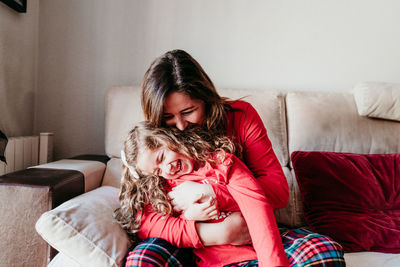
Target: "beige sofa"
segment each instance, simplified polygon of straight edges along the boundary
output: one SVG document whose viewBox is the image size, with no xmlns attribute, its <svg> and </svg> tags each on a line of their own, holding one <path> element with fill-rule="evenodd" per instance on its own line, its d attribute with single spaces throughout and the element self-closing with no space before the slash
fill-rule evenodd
<svg viewBox="0 0 400 267">
<path fill-rule="evenodd" d="M 13 236 L 27 235 L 32 241 L 18 243 L 19 247 L 35 248 L 34 253 L 23 252 L 30 262 L 29 266 L 42 266 L 52 255 L 47 244 L 38 235 L 34 234 L 34 224 L 40 213 L 45 212 L 36 223 L 36 229 L 43 239 L 60 252 L 50 261 L 49 266 L 119 266 L 131 243 L 118 224 L 111 219 L 112 211 L 118 207 L 118 187 L 120 179 L 121 163 L 119 157 L 123 139 L 134 123 L 143 120 L 140 104 L 140 90 L 136 87 L 112 87 L 107 92 L 105 100 L 105 149 L 109 160 L 91 161 L 86 158 L 63 160 L 36 168 L 41 171 L 48 170 L 55 171 L 78 170 L 82 174 L 86 193 L 73 198 L 55 208 L 44 205 L 49 198 L 45 193 L 44 200 L 37 208 L 38 204 L 33 202 L 29 210 L 38 210 L 28 218 L 24 226 L 16 224 L 21 229 L 13 231 Z M 305 225 L 298 185 L 290 161 L 290 155 L 294 150 L 364 153 L 400 153 L 400 121 L 375 119 L 359 115 L 360 110 L 369 113 L 367 108 L 362 109 L 362 105 L 368 105 L 363 98 L 350 93 L 300 92 L 283 93 L 278 91 L 242 89 L 220 89 L 219 94 L 234 99 L 248 96 L 244 99 L 253 104 L 259 113 L 266 127 L 275 151 L 284 171 L 289 185 L 290 199 L 286 208 L 276 211 L 276 221 L 296 228 Z M 345 253 L 347 266 L 400 266 L 400 255 L 374 252 Z M 10 197 L 11 192 L 6 195 L 2 192 L 11 186 L 21 197 L 25 194 L 34 195 L 42 188 L 16 184 L 10 185 L 8 178 L 1 185 L 0 192 L 2 199 Z M 11 255 L 16 252 L 6 248 L 7 244 L 2 243 L 1 249 Z M 360 88 L 357 94 L 365 94 L 365 88 Z M 29 193 L 17 188 L 29 188 Z M 18 212 L 6 215 L 17 217 Z M 0 238 L 7 235 L 10 241 L 9 234 L 1 233 Z M 20 255 L 11 259 L 17 260 Z M 394 116 L 399 114 L 394 110 Z"/>
</svg>

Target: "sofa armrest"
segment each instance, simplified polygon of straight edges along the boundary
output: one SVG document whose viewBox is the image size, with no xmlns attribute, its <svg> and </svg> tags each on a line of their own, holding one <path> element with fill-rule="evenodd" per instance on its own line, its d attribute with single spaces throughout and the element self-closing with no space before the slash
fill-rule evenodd
<svg viewBox="0 0 400 267">
<path fill-rule="evenodd" d="M 1 203 L 0 212 L 0 262 L 6 266 L 13 266 L 17 263 L 21 266 L 46 266 L 50 255 L 50 248 L 47 244 L 36 232 L 34 226 L 41 214 L 55 207 L 69 199 L 81 194 L 84 192 L 84 177 L 81 172 L 74 170 L 58 170 L 38 168 L 32 168 L 0 176 L 0 199 Z"/>
<path fill-rule="evenodd" d="M 68 159 L 64 159 L 45 164 L 34 166 L 30 168 L 62 169 L 69 170 L 75 170 L 81 172 L 84 176 L 84 191 L 87 192 L 99 187 L 101 185 L 102 181 L 105 171 L 107 162 L 110 159 L 106 156 L 100 155 L 81 155 Z"/>
</svg>

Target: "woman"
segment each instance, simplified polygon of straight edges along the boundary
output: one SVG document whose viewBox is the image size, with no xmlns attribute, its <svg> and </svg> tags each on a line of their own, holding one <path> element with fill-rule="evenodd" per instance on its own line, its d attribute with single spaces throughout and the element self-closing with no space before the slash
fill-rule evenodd
<svg viewBox="0 0 400 267">
<path fill-rule="evenodd" d="M 142 107 L 146 119 L 158 126 L 164 126 L 175 127 L 182 131 L 193 125 L 200 125 L 217 136 L 227 135 L 242 151 L 242 160 L 251 171 L 262 187 L 270 206 L 274 209 L 285 207 L 288 201 L 288 185 L 279 162 L 276 157 L 262 121 L 256 111 L 249 103 L 242 101 L 230 101 L 219 96 L 211 80 L 196 60 L 183 50 L 174 50 L 166 53 L 154 61 L 145 74 L 142 85 Z M 164 265 L 169 264 L 170 266 L 189 265 L 186 261 L 191 259 L 187 251 L 176 248 L 192 247 L 199 248 L 204 246 L 230 244 L 235 245 L 247 244 L 251 241 L 246 224 L 239 212 L 228 216 L 223 222 L 213 224 L 193 222 L 154 213 L 150 216 L 142 218 L 142 224 L 147 231 L 141 236 L 158 237 L 145 240 L 130 252 L 127 258 L 127 266 Z M 226 187 L 215 184 L 199 184 L 191 182 L 184 182 L 168 194 L 176 211 L 186 210 L 188 204 L 195 203 L 197 195 L 208 195 L 219 199 L 229 199 Z M 320 262 L 323 257 L 312 247 L 305 247 L 311 250 L 307 253 L 300 253 L 309 240 L 304 239 L 302 243 L 294 240 L 307 236 L 315 240 L 319 238 L 329 242 L 335 249 L 340 250 L 340 246 L 324 237 L 312 235 L 308 232 L 304 234 L 299 230 L 294 234 L 295 238 L 287 238 L 288 232 L 283 233 L 283 243 L 291 265 L 309 263 L 316 261 Z M 342 260 L 341 250 L 336 253 L 331 253 L 336 258 L 328 260 L 332 263 L 337 257 L 339 264 Z M 171 229 L 175 231 L 152 232 L 151 229 Z M 158 227 L 150 227 L 156 223 Z M 175 234 L 165 234 L 171 232 Z"/>
</svg>

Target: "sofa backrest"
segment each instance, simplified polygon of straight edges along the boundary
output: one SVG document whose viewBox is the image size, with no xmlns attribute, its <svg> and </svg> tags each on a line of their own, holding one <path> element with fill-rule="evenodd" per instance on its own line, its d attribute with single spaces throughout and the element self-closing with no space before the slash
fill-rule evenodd
<svg viewBox="0 0 400 267">
<path fill-rule="evenodd" d="M 357 111 L 357 107 L 352 93 L 301 92 L 289 92 L 286 97 L 288 134 L 289 155 L 294 151 L 320 151 L 343 152 L 369 154 L 386 153 L 395 153 L 400 152 L 400 122 L 379 119 L 375 119 L 364 116 L 360 116 Z"/>
<path fill-rule="evenodd" d="M 363 153 L 393 153 L 400 152 L 400 123 L 392 121 L 373 119 L 358 115 L 353 95 L 349 93 L 303 92 L 290 92 L 285 95 L 277 91 L 244 89 L 219 89 L 219 95 L 235 99 L 246 97 L 242 100 L 250 102 L 256 109 L 264 122 L 275 152 L 282 166 L 288 182 L 290 195 L 288 204 L 286 208 L 275 211 L 277 221 L 294 227 L 304 225 L 304 219 L 299 189 L 293 171 L 290 166 L 290 154 L 294 151 L 321 151 Z M 112 87 L 107 91 L 105 103 L 105 143 L 106 153 L 111 159 L 108 163 L 102 185 L 108 185 L 119 187 L 121 171 L 120 151 L 125 137 L 134 124 L 144 119 L 141 108 L 139 87 Z"/>
<path fill-rule="evenodd" d="M 286 106 L 288 137 L 288 147 L 289 155 L 295 151 L 322 151 L 356 153 L 364 154 L 391 153 L 400 153 L 400 122 L 369 118 L 358 114 L 356 104 L 352 93 L 305 92 L 289 92 L 286 96 Z M 290 196 L 288 206 L 285 208 L 276 212 L 280 221 L 294 227 L 305 225 L 299 188 L 294 173 L 289 163 L 289 167 L 283 167 L 286 176 L 288 180 Z"/>
</svg>

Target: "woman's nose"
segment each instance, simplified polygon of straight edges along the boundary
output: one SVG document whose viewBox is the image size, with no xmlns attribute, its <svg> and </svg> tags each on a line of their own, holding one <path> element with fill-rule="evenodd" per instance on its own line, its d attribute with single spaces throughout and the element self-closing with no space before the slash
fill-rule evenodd
<svg viewBox="0 0 400 267">
<path fill-rule="evenodd" d="M 188 123 L 187 122 L 187 121 L 181 118 L 177 118 L 175 126 L 181 131 L 182 131 L 186 128 Z"/>
</svg>

